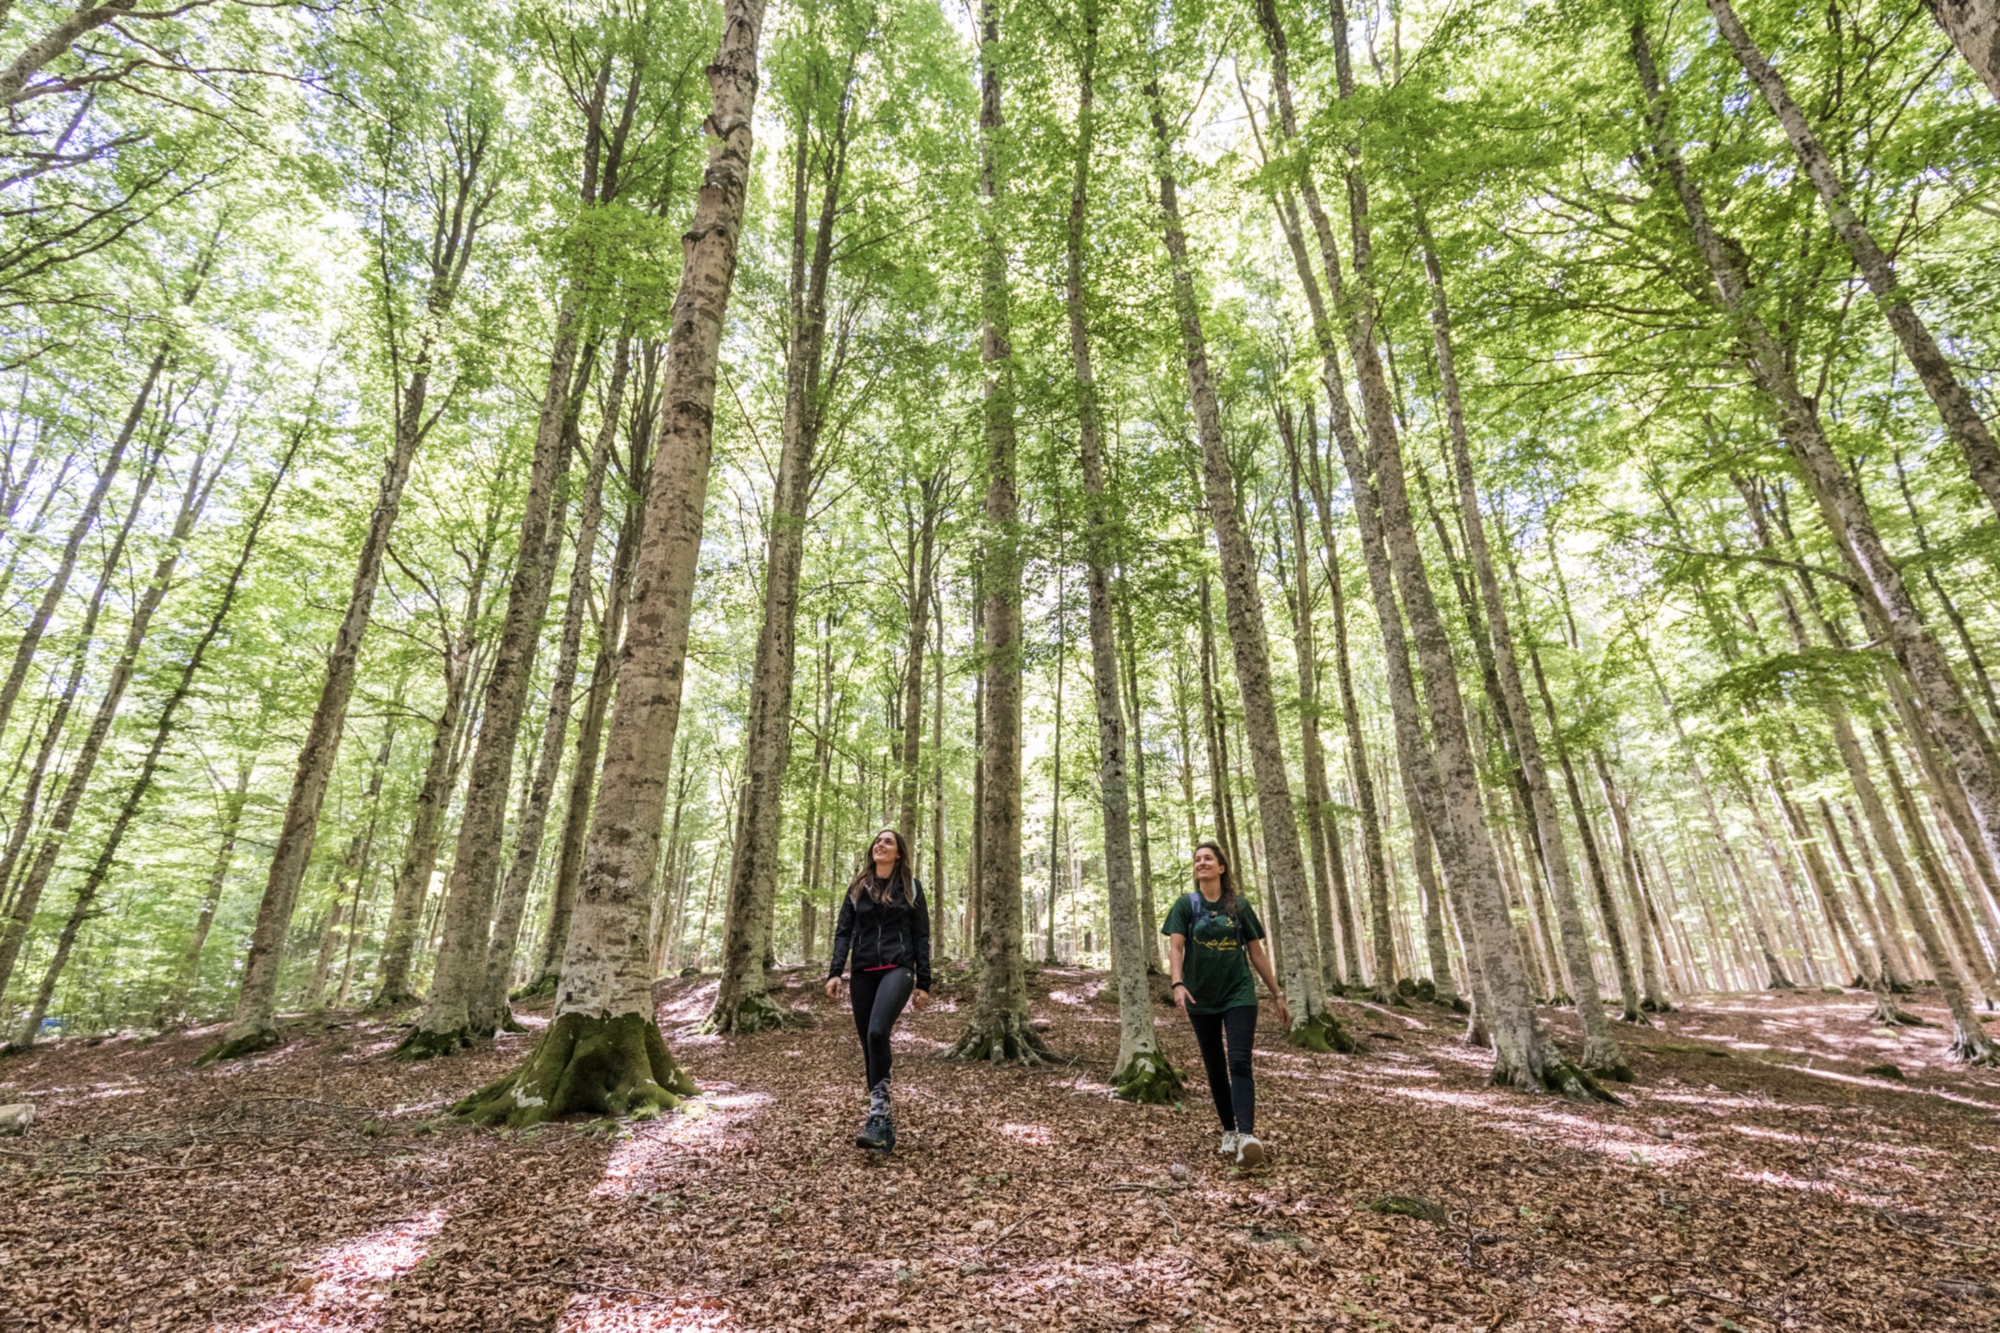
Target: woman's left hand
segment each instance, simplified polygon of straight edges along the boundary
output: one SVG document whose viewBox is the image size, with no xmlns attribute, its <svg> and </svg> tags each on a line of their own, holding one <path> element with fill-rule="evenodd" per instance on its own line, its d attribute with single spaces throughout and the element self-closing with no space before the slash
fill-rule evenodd
<svg viewBox="0 0 2000 1333">
<path fill-rule="evenodd" d="M 919 989 L 914 991 L 912 995 L 911 1006 L 913 1011 L 920 1011 L 926 1007 L 930 999 L 929 991 Z"/>
<path fill-rule="evenodd" d="M 1274 997 L 1274 1003 L 1283 1026 L 1288 1032 L 1292 1025 L 1289 1009 L 1283 996 L 1280 994 Z"/>
</svg>

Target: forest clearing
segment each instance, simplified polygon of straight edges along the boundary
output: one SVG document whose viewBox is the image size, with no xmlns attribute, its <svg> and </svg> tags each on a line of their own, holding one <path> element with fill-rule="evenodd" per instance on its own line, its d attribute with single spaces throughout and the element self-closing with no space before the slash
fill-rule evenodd
<svg viewBox="0 0 2000 1333">
<path fill-rule="evenodd" d="M 2000 1329 L 1994 1167 L 2000 1132 L 2000 0 L 452 0 L 0 0 L 0 1328 L 911 1328 Z"/>
<path fill-rule="evenodd" d="M 944 1006 L 905 1026 L 905 1141 L 878 1165 L 844 1142 L 854 1102 L 852 1030 L 836 1011 L 811 1028 L 723 1040 L 696 1032 L 714 980 L 663 983 L 661 1020 L 705 1091 L 678 1114 L 609 1135 L 588 1122 L 501 1135 L 465 1129 L 439 1114 L 465 1085 L 518 1059 L 533 1030 L 456 1064 L 400 1065 L 384 1058 L 398 1034 L 378 1017 L 337 1012 L 306 1024 L 286 1049 L 227 1070 L 190 1069 L 204 1035 L 51 1050 L 0 1068 L 0 1095 L 42 1107 L 31 1151 L 9 1148 L 0 1175 L 13 1206 L 0 1216 L 0 1297 L 21 1327 L 252 1330 L 1051 1329 L 1991 1329 L 2000 1300 L 1990 1248 L 2000 1077 L 1958 1071 L 1939 1028 L 1870 1031 L 1865 997 L 1798 993 L 1705 997 L 1630 1044 L 1642 1082 L 1619 1108 L 1527 1099 L 1490 1087 L 1449 1012 L 1341 1007 L 1367 1053 L 1337 1062 L 1270 1048 L 1260 1062 L 1276 1162 L 1248 1173 L 1216 1160 L 1198 1108 L 1124 1105 L 1106 1096 L 1118 1015 L 1103 974 L 1051 967 L 1034 978 L 1034 1010 L 1059 1061 L 1045 1068 L 991 1070 L 938 1059 L 960 1018 Z M 815 978 L 792 973 L 782 992 L 805 1006 Z M 1370 1211 L 1404 1198 L 1428 1218 Z M 1166 1041 L 1175 1060 L 1194 1058 L 1182 1030 Z M 1895 1061 L 1902 1084 L 1864 1072 Z"/>
</svg>

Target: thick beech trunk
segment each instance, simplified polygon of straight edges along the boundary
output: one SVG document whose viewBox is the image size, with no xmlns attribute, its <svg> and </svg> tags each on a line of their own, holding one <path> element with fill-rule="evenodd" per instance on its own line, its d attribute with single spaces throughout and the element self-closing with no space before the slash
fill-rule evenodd
<svg viewBox="0 0 2000 1333">
<path fill-rule="evenodd" d="M 558 313 L 555 341 L 541 407 L 505 609 L 483 693 L 452 863 L 442 906 L 442 932 L 430 992 L 413 1030 L 396 1051 L 401 1056 L 418 1059 L 447 1054 L 492 1035 L 500 1015 L 478 1012 L 484 986 L 514 761 L 560 545 L 563 507 L 560 494 L 570 452 L 568 433 L 580 408 L 581 380 L 587 379 L 590 357 L 578 357 L 578 301 L 573 295 Z"/>
<path fill-rule="evenodd" d="M 2000 100 L 2000 4 L 1993 0 L 1925 0 L 1926 6 L 1993 96 Z"/>
<path fill-rule="evenodd" d="M 1099 744 L 1098 774 L 1104 843 L 1105 884 L 1119 1007 L 1120 1039 L 1110 1081 L 1120 1097 L 1144 1103 L 1171 1104 L 1183 1096 L 1183 1080 L 1159 1046 L 1147 981 L 1147 959 L 1152 955 L 1150 911 L 1143 918 L 1135 881 L 1127 783 L 1125 714 L 1120 697 L 1120 660 L 1114 633 L 1111 571 L 1117 558 L 1115 526 L 1108 497 L 1102 443 L 1102 422 L 1091 358 L 1085 285 L 1085 253 L 1091 161 L 1095 133 L 1094 82 L 1098 35 L 1095 3 L 1085 0 L 1083 43 L 1079 58 L 1077 132 L 1065 250 L 1065 302 L 1073 378 L 1077 398 L 1080 459 L 1086 495 L 1086 542 L 1092 682 Z"/>
<path fill-rule="evenodd" d="M 1022 539 L 1017 490 L 1016 408 L 1003 192 L 1011 159 L 1002 113 L 1000 0 L 982 0 L 979 11 L 981 92 L 979 127 L 980 162 L 983 407 L 986 478 L 980 565 L 981 620 L 980 759 L 976 796 L 978 984 L 971 1023 L 949 1052 L 956 1057 L 1034 1064 L 1046 1054 L 1046 1046 L 1029 1025 L 1023 953 L 1021 744 L 1022 740 Z"/>
<path fill-rule="evenodd" d="M 588 461 L 578 512 L 573 560 L 546 713 L 533 776 L 498 900 L 481 992 L 473 1011 L 473 1029 L 478 1033 L 514 1025 L 507 996 L 525 908 L 540 859 L 548 817 L 566 741 L 582 639 L 583 623 L 595 577 L 594 559 L 602 512 L 603 483 L 619 419 L 630 362 L 630 335 L 620 334 L 598 429 Z M 548 538 L 549 551 L 554 554 L 560 526 L 552 523 Z"/>
<path fill-rule="evenodd" d="M 1138 857 L 1137 894 L 1145 946 L 1146 970 L 1150 976 L 1163 974 L 1161 951 L 1164 941 L 1152 927 L 1159 920 L 1153 896 L 1151 851 L 1147 803 L 1146 761 L 1142 728 L 1143 708 L 1139 685 L 1136 644 L 1130 610 L 1130 597 L 1124 592 L 1122 576 L 1113 586 L 1117 588 L 1118 632 L 1126 713 L 1130 728 L 1130 752 L 1133 757 L 1134 780 L 1132 788 L 1136 818 Z"/>
<path fill-rule="evenodd" d="M 784 783 L 790 761 L 799 579 L 816 449 L 831 381 L 823 382 L 827 293 L 846 166 L 846 148 L 857 57 L 850 55 L 834 124 L 812 128 L 803 117 L 794 134 L 789 340 L 786 352 L 786 393 L 779 462 L 771 508 L 761 625 L 751 679 L 744 758 L 747 783 L 738 812 L 727 884 L 721 982 L 704 1030 L 714 1032 L 751 1032 L 787 1023 L 794 1016 L 769 995 L 764 972 L 780 864 Z M 819 207 L 809 228 L 810 139 L 814 130 L 827 141 L 819 163 Z M 915 721 L 906 713 L 903 739 L 915 751 Z"/>
<path fill-rule="evenodd" d="M 660 436 L 648 485 L 644 540 L 635 564 L 631 622 L 606 739 L 607 752 L 551 1024 L 522 1067 L 460 1102 L 454 1112 L 481 1123 L 527 1125 L 578 1111 L 619 1116 L 657 1114 L 695 1092 L 693 1083 L 668 1054 L 654 1016 L 647 929 L 673 756 L 713 440 L 713 414 L 719 344 L 735 270 L 750 166 L 762 0 L 727 0 L 718 54 L 707 70 L 713 105 L 705 126 L 714 137 L 691 227 L 684 237 L 685 262 L 670 321 L 673 333 L 663 374 Z"/>
<path fill-rule="evenodd" d="M 1270 899 L 1281 927 L 1288 928 L 1276 970 L 1293 1012 L 1289 1039 L 1295 1044 L 1322 1051 L 1359 1049 L 1329 1012 L 1312 923 L 1310 891 L 1283 754 L 1255 556 L 1243 525 L 1234 476 L 1223 437 L 1219 406 L 1209 370 L 1206 343 L 1179 208 L 1177 182 L 1171 163 L 1173 148 L 1157 85 L 1148 90 L 1164 242 L 1170 261 L 1174 300 L 1202 457 L 1202 480 L 1221 563 L 1226 619 L 1253 768 L 1269 874 Z"/>
</svg>

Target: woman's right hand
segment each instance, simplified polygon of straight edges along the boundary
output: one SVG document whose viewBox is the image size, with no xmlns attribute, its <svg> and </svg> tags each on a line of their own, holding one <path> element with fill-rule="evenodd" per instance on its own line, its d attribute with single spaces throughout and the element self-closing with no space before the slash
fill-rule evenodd
<svg viewBox="0 0 2000 1333">
<path fill-rule="evenodd" d="M 825 985 L 825 992 L 830 999 L 836 1000 L 840 997 L 841 977 L 833 976 L 827 979 Z"/>
</svg>

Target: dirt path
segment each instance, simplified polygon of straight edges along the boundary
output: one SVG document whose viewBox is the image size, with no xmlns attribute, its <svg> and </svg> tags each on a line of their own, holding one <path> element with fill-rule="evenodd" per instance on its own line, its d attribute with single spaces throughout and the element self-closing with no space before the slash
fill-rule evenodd
<svg viewBox="0 0 2000 1333">
<path fill-rule="evenodd" d="M 957 1030 L 954 993 L 898 1033 L 898 1152 L 878 1164 L 849 1146 L 865 1106 L 852 1023 L 794 972 L 786 996 L 822 1019 L 801 1030 L 723 1040 L 693 1034 L 712 983 L 668 983 L 659 992 L 670 1043 L 705 1089 L 690 1112 L 627 1131 L 564 1124 L 514 1136 L 468 1131 L 437 1118 L 448 1101 L 517 1061 L 529 1035 L 467 1057 L 413 1067 L 383 1060 L 396 1029 L 372 1016 L 336 1015 L 272 1054 L 221 1071 L 190 1068 L 207 1035 L 57 1046 L 0 1064 L 0 1101 L 33 1100 L 41 1117 L 26 1138 L 0 1142 L 0 1329 L 366 1330 L 1017 1329 L 1989 1329 L 1999 1327 L 2000 1076 L 1946 1066 L 1940 1030 L 1870 1031 L 1866 995 L 1810 992 L 1711 998 L 1627 1038 L 1641 1081 L 1623 1107 L 1581 1107 L 1490 1090 L 1449 1013 L 1342 1007 L 1369 1052 L 1353 1059 L 1259 1052 L 1260 1131 L 1277 1155 L 1271 1170 L 1242 1176 L 1214 1155 L 1213 1117 L 1199 1085 L 1183 1111 L 1110 1103 L 1103 1085 L 1116 1037 L 1115 1008 L 1099 974 L 1050 968 L 1030 982 L 1051 1043 L 1074 1061 L 1037 1071 L 953 1065 L 930 1058 Z M 1435 1204 L 1438 1222 L 1369 1210 L 1391 1194 Z M 1186 1025 L 1161 1010 L 1171 1056 L 1194 1071 Z M 1860 1072 L 1887 1059 L 1909 1076 L 1902 1086 Z"/>
</svg>

